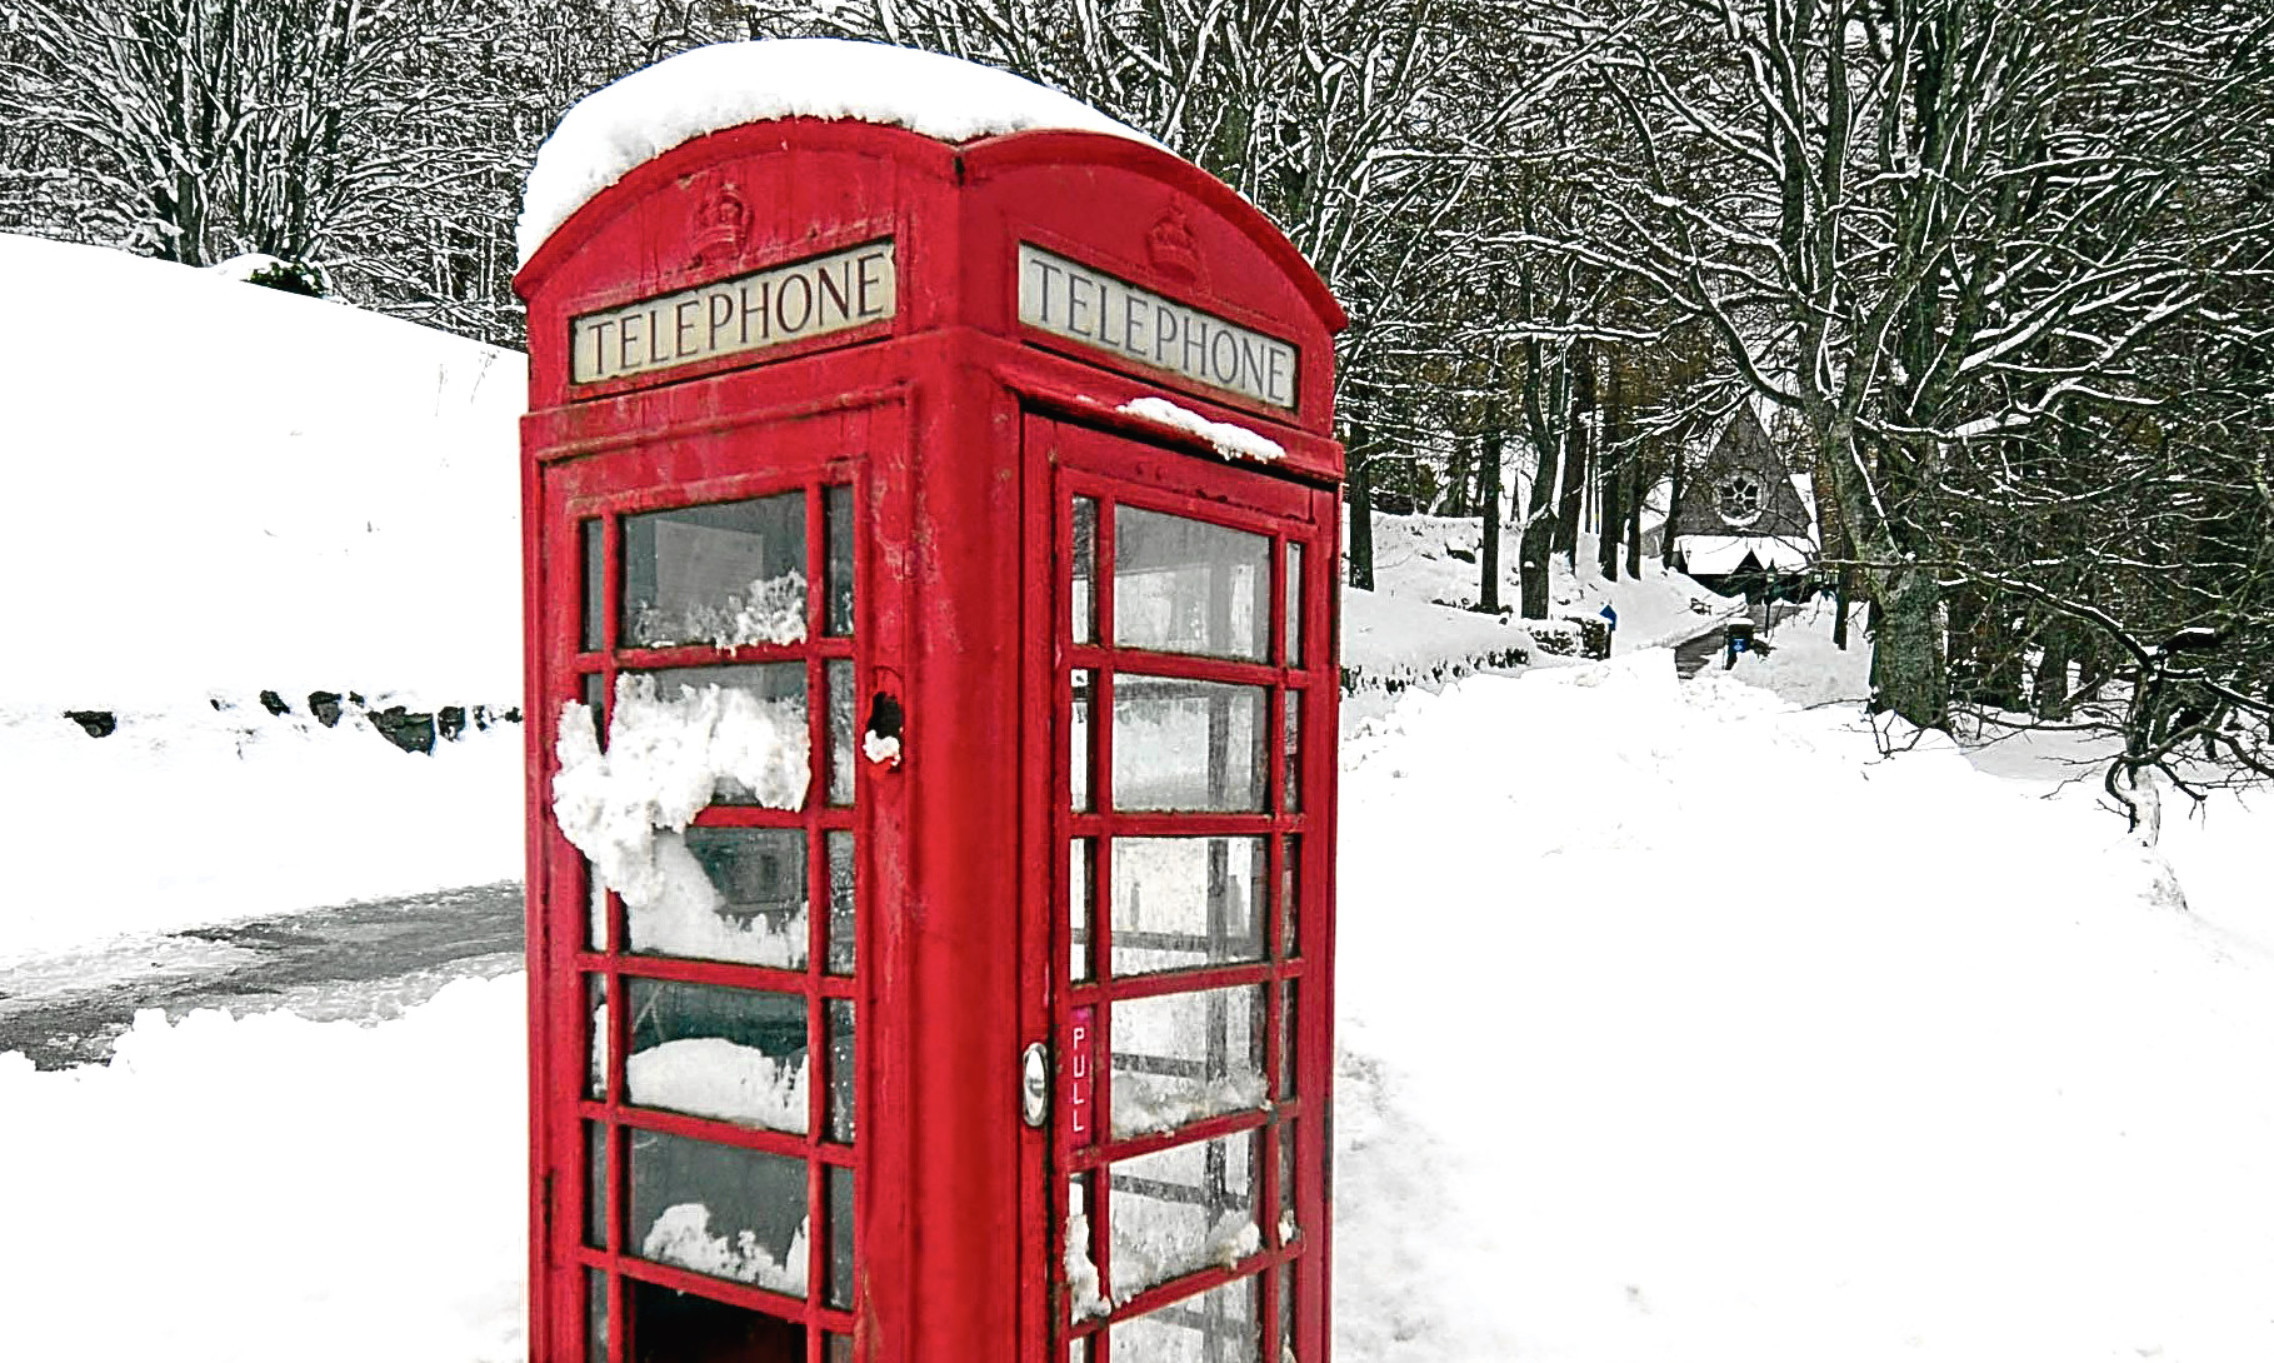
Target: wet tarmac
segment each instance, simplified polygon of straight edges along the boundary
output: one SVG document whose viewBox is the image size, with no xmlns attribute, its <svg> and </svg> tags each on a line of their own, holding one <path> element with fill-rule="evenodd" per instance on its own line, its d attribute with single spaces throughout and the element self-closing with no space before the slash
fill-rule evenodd
<svg viewBox="0 0 2274 1363">
<path fill-rule="evenodd" d="M 382 1019 L 422 1001 L 455 978 L 492 976 L 522 967 L 524 959 L 524 900 L 519 882 L 504 882 L 128 939 L 0 969 L 0 1053 L 22 1051 L 42 1070 L 106 1061 L 139 1010 L 157 1008 L 176 1018 L 199 1008 L 223 1007 L 242 1012 L 281 1008 L 314 1018 Z"/>
</svg>

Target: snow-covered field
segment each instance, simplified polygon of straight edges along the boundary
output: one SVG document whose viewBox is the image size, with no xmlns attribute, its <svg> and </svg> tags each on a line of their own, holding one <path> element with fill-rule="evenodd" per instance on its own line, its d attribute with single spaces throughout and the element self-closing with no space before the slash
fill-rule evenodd
<svg viewBox="0 0 2274 1363">
<path fill-rule="evenodd" d="M 1871 1360 L 2258 1363 L 2274 1355 L 2274 914 L 2263 884 L 2274 800 L 2227 801 L 2145 849 L 2043 748 L 1883 742 L 1853 707 L 1861 658 L 1820 644 L 1821 618 L 1779 625 L 1772 655 L 1678 684 L 1664 642 L 1709 622 L 1681 578 L 1617 587 L 1621 651 L 1609 662 L 1483 676 L 1352 705 L 1344 748 L 1335 1331 L 1343 1363 L 1534 1359 L 1597 1363 L 1867 1363 Z M 109 1064 L 48 1073 L 0 1055 L 0 1357 L 478 1363 L 520 1358 L 524 1257 L 522 979 L 464 980 L 382 1022 L 316 1022 L 283 1011 L 142 1018 Z M 518 636 L 513 598 L 493 581 L 433 610 L 447 644 L 356 653 L 323 606 L 440 565 L 349 551 L 324 589 L 268 580 L 244 538 L 315 536 L 289 507 L 239 521 L 191 479 L 165 485 L 182 519 L 212 518 L 214 564 L 266 654 L 191 647 L 195 582 L 165 580 L 161 596 L 84 594 L 78 647 L 110 650 L 107 671 L 34 670 L 0 693 L 0 756 L 12 778 L 0 826 L 15 889 L 0 920 L 0 996 L 68 948 L 315 899 L 513 876 L 519 860 L 518 730 L 507 724 L 416 756 L 353 727 L 266 714 L 240 688 L 354 684 L 472 702 L 514 687 L 481 650 Z M 1382 520 L 1383 587 L 1361 606 L 1374 655 L 1424 665 L 1520 631 L 1432 603 L 1475 590 L 1458 522 Z M 136 660 L 145 633 L 182 645 L 121 685 L 119 733 L 94 741 L 55 712 Z M 219 461 L 236 434 L 289 443 L 247 392 L 185 415 L 186 443 Z M 314 336 L 383 325 L 328 304 L 210 294 L 217 317 L 284 303 Z M 407 411 L 445 412 L 453 342 L 409 332 L 431 347 L 423 380 L 384 379 Z M 397 547 L 458 552 L 461 539 L 410 514 L 438 500 L 397 484 Z M 511 468 L 510 422 L 454 447 Z M 1593 613 L 1604 588 L 1558 579 L 1559 613 Z M 316 521 L 356 498 L 315 477 Z M 139 575 L 203 561 L 182 539 Z M 461 488 L 479 480 L 458 465 L 421 474 Z M 480 534 L 512 536 L 510 501 L 491 518 Z M 189 275 L 181 287 L 252 289 Z"/>
</svg>

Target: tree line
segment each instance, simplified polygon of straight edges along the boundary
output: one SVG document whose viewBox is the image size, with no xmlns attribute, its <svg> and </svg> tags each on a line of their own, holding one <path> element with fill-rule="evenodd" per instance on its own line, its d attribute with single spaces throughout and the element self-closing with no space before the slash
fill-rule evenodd
<svg viewBox="0 0 2274 1363">
<path fill-rule="evenodd" d="M 2106 729 L 2122 739 L 2108 789 L 2124 802 L 2152 770 L 2184 786 L 2269 775 L 2274 670 L 2274 16 L 2233 0 L 282 0 L 19 0 L 0 32 L 0 228 L 113 245 L 195 265 L 254 250 L 303 266 L 318 286 L 378 309 L 504 345 L 519 344 L 522 318 L 509 286 L 519 185 L 539 142 L 575 99 L 691 45 L 755 37 L 830 34 L 947 51 L 1049 83 L 1156 137 L 1226 180 L 1273 218 L 1318 267 L 1354 318 L 1338 357 L 1352 502 L 1479 516 L 1486 527 L 1478 606 L 1499 610 L 1501 527 L 1514 531 L 1518 613 L 1545 616 L 1552 556 L 1578 564 L 1584 521 L 1596 527 L 1594 573 L 1638 571 L 1644 496 L 1685 474 L 1701 443 L 1742 403 L 1761 408 L 1820 489 L 1828 567 L 1871 611 L 1874 704 L 1926 728 L 1972 711 Z M 1349 579 L 1371 585 L 1370 518 L 1352 517 Z"/>
</svg>

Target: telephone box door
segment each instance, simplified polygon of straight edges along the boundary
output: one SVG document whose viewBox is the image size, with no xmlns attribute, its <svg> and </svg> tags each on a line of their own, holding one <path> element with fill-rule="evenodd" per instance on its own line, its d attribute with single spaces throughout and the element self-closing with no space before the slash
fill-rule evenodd
<svg viewBox="0 0 2274 1363">
<path fill-rule="evenodd" d="M 1338 520 L 1335 493 L 1265 472 L 1033 415 L 1025 424 L 1029 493 L 1047 507 L 1048 600 L 1030 609 L 1030 638 L 1046 638 L 1049 890 L 1029 921 L 1033 1025 L 1052 1053 L 1051 1115 L 1032 1161 L 1029 1213 L 1042 1219 L 1040 1357 L 1089 1363 L 1324 1361 L 1324 1155 L 1329 1009 L 1325 964 L 1336 677 L 1329 634 Z"/>
</svg>

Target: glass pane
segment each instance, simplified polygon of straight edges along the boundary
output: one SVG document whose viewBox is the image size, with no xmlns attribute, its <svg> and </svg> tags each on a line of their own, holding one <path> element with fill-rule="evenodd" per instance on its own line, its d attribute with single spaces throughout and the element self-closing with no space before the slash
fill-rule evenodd
<svg viewBox="0 0 2274 1363">
<path fill-rule="evenodd" d="M 1280 1170 L 1279 1177 L 1279 1207 L 1277 1227 L 1279 1244 L 1284 1245 L 1294 1242 L 1300 1233 L 1296 1217 L 1297 1169 L 1298 1165 L 1297 1123 L 1290 1121 L 1282 1124 L 1278 1134 Z"/>
<path fill-rule="evenodd" d="M 1111 974 L 1121 976 L 1264 959 L 1264 892 L 1267 884 L 1266 845 L 1262 837 L 1173 838 L 1169 837 L 1129 837 L 1114 840 L 1111 859 L 1112 949 Z"/>
<path fill-rule="evenodd" d="M 1089 719 L 1093 694 L 1092 673 L 1087 669 L 1074 669 L 1071 674 L 1070 753 L 1071 810 L 1084 813 L 1091 809 L 1091 776 L 1094 760 L 1090 737 Z"/>
<path fill-rule="evenodd" d="M 1277 1302 L 1277 1332 L 1280 1343 L 1280 1363 L 1292 1363 L 1297 1357 L 1294 1330 L 1294 1294 L 1296 1290 L 1295 1277 L 1292 1263 L 1283 1263 L 1273 1269 Z"/>
<path fill-rule="evenodd" d="M 587 1121 L 582 1124 L 587 1176 L 584 1223 L 584 1243 L 591 1248 L 606 1249 L 608 1203 L 605 1128 L 599 1123 Z"/>
<path fill-rule="evenodd" d="M 1295 1097 L 1299 1035 L 1299 980 L 1286 980 L 1282 986 L 1280 1013 L 1280 1042 L 1277 1096 L 1283 1100 Z"/>
<path fill-rule="evenodd" d="M 1112 1004 L 1111 1134 L 1116 1138 L 1174 1129 L 1210 1116 L 1262 1107 L 1266 1100 L 1263 1060 L 1264 998 L 1260 984 L 1120 1001 Z"/>
<path fill-rule="evenodd" d="M 682 508 L 623 517 L 621 647 L 658 647 L 707 643 L 721 648 L 750 644 L 792 644 L 806 638 L 805 515 L 802 491 L 765 498 Z"/>
<path fill-rule="evenodd" d="M 1090 923 L 1090 904 L 1092 888 L 1094 843 L 1089 839 L 1073 839 L 1070 845 L 1069 884 L 1068 894 L 1070 939 L 1069 979 L 1083 982 L 1091 977 L 1092 937 Z"/>
<path fill-rule="evenodd" d="M 828 660 L 826 667 L 828 699 L 827 730 L 829 749 L 828 803 L 833 806 L 848 806 L 854 802 L 856 737 L 854 719 L 854 669 L 851 660 Z"/>
<path fill-rule="evenodd" d="M 1119 811 L 1180 810 L 1226 812 L 1262 812 L 1265 794 L 1265 694 L 1262 687 L 1121 674 L 1115 678 L 1113 701 L 1112 806 Z"/>
<path fill-rule="evenodd" d="M 829 914 L 826 961 L 828 973 L 839 975 L 855 974 L 857 962 L 857 937 L 854 833 L 834 829 L 824 834 L 828 864 Z"/>
<path fill-rule="evenodd" d="M 604 545 L 602 522 L 596 518 L 579 521 L 579 529 L 582 564 L 582 613 L 580 625 L 580 648 L 588 653 L 604 648 L 603 627 L 605 612 Z"/>
<path fill-rule="evenodd" d="M 808 1130 L 808 1052 L 805 999 L 799 995 L 641 978 L 628 979 L 630 1023 L 626 1077 L 628 1102 L 743 1125 L 801 1134 Z"/>
<path fill-rule="evenodd" d="M 583 674 L 580 686 L 580 696 L 590 715 L 597 732 L 604 736 L 606 730 L 602 727 L 604 716 L 605 681 L 603 674 L 594 672 Z"/>
<path fill-rule="evenodd" d="M 824 490 L 825 531 L 827 555 L 826 635 L 845 636 L 852 634 L 855 597 L 855 562 L 852 489 L 845 485 L 833 485 Z"/>
<path fill-rule="evenodd" d="M 610 1352 L 610 1319 L 607 1278 L 605 1274 L 589 1267 L 586 1271 L 587 1285 L 586 1355 L 588 1363 L 608 1363 Z"/>
<path fill-rule="evenodd" d="M 1110 1327 L 1108 1353 L 1115 1363 L 1260 1363 L 1256 1278 L 1251 1276 Z"/>
<path fill-rule="evenodd" d="M 805 1296 L 809 1266 L 806 1168 L 802 1160 L 626 1127 L 630 1148 L 630 1239 L 638 1257 L 799 1297 Z M 641 1321 L 642 1348 L 648 1343 L 645 1319 Z"/>
<path fill-rule="evenodd" d="M 805 1328 L 794 1321 L 627 1278 L 624 1285 L 633 1322 L 631 1363 L 686 1363 L 690 1360 L 735 1360 L 746 1363 L 762 1360 L 804 1360 Z"/>
<path fill-rule="evenodd" d="M 824 1363 L 853 1363 L 854 1357 L 852 1336 L 829 1334 L 824 1336 Z"/>
<path fill-rule="evenodd" d="M 586 975 L 585 982 L 587 1000 L 586 1013 L 589 1020 L 588 1042 L 588 1096 L 596 1100 L 605 1099 L 609 1056 L 612 1042 L 606 998 L 605 976 Z"/>
<path fill-rule="evenodd" d="M 1293 813 L 1300 811 L 1300 748 L 1301 710 L 1304 693 L 1297 691 L 1283 692 L 1283 773 L 1282 812 Z"/>
<path fill-rule="evenodd" d="M 801 829 L 697 827 L 680 834 L 660 831 L 656 837 L 657 885 L 645 901 L 627 900 L 627 916 L 632 952 L 804 969 L 808 954 L 806 838 Z"/>
<path fill-rule="evenodd" d="M 829 1081 L 827 1121 L 828 1140 L 849 1145 L 855 1140 L 857 1095 L 855 1006 L 852 1000 L 832 999 L 827 1004 L 829 1047 Z"/>
<path fill-rule="evenodd" d="M 825 1171 L 829 1209 L 829 1262 L 826 1301 L 829 1306 L 844 1310 L 851 1310 L 854 1278 L 854 1170 L 830 1165 Z"/>
<path fill-rule="evenodd" d="M 1281 898 L 1280 949 L 1283 957 L 1294 958 L 1300 955 L 1300 838 L 1294 834 L 1283 837 L 1283 856 L 1280 894 Z"/>
<path fill-rule="evenodd" d="M 1072 641 L 1087 645 L 1096 641 L 1094 583 L 1096 579 L 1096 501 L 1086 497 L 1075 497 L 1072 504 L 1072 561 L 1070 566 L 1071 592 L 1069 607 Z"/>
<path fill-rule="evenodd" d="M 1303 579 L 1302 571 L 1303 549 L 1302 544 L 1290 541 L 1285 546 L 1286 571 L 1284 600 L 1285 666 L 1298 667 L 1303 665 L 1302 617 Z"/>
<path fill-rule="evenodd" d="M 1260 1234 L 1256 1221 L 1256 1132 L 1183 1145 L 1110 1165 L 1111 1274 L 1114 1300 L 1124 1303 L 1144 1290 L 1205 1268 L 1232 1266 L 1260 1250 Z"/>
<path fill-rule="evenodd" d="M 1117 646 L 1262 661 L 1266 658 L 1271 543 L 1266 537 L 1182 517 L 1116 505 L 1114 524 L 1114 641 Z"/>
<path fill-rule="evenodd" d="M 1091 1175 L 1081 1174 L 1069 1177 L 1067 1210 L 1062 1247 L 1062 1263 L 1067 1276 L 1069 1319 L 1076 1324 L 1108 1314 L 1111 1306 L 1103 1297 L 1093 1246 L 1093 1230 L 1090 1215 L 1092 1200 L 1090 1195 Z"/>
<path fill-rule="evenodd" d="M 784 809 L 802 809 L 810 781 L 805 666 L 798 662 L 750 665 L 682 668 L 620 675 L 609 739 L 611 748 L 631 738 L 643 752 L 650 749 L 677 750 L 684 762 L 708 761 L 714 774 L 712 801 Z"/>
</svg>

